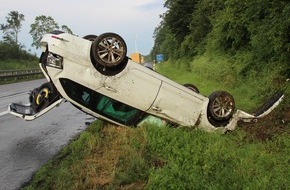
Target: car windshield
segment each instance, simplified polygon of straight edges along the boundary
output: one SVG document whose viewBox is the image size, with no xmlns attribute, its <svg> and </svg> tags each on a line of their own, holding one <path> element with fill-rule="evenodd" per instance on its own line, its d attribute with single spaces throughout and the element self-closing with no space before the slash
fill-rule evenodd
<svg viewBox="0 0 290 190">
<path fill-rule="evenodd" d="M 135 125 L 144 118 L 144 112 L 113 99 L 96 92 L 73 81 L 66 79 L 62 78 L 60 80 L 63 87 L 66 93 L 69 97 L 83 106 L 95 112 L 108 118 L 124 125 Z"/>
</svg>

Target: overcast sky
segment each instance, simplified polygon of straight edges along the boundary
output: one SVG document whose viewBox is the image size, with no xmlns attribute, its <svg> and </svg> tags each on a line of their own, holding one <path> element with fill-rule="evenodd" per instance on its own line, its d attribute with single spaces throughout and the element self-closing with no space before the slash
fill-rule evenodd
<svg viewBox="0 0 290 190">
<path fill-rule="evenodd" d="M 26 49 L 31 49 L 33 53 L 35 50 L 31 48 L 32 38 L 29 32 L 31 23 L 34 23 L 36 17 L 41 15 L 50 16 L 60 25 L 66 25 L 72 29 L 73 33 L 81 37 L 90 34 L 94 34 L 99 35 L 106 32 L 113 32 L 117 33 L 123 37 L 127 44 L 129 54 L 137 51 L 144 55 L 149 54 L 153 44 L 153 40 L 152 38 L 154 30 L 159 24 L 161 20 L 159 16 L 166 11 L 163 5 L 165 0 L 40 0 L 1 0 L 0 11 L 0 24 L 6 23 L 6 18 L 11 11 L 17 11 L 25 16 L 25 20 L 22 24 L 22 28 L 20 36 L 20 42 L 26 46 Z M 2 31 L 0 34 L 0 39 L 2 39 Z"/>
</svg>

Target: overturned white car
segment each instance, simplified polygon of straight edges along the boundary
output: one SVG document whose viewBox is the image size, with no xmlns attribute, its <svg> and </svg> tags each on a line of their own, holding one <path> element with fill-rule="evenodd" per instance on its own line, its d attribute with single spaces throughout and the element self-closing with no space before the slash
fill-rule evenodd
<svg viewBox="0 0 290 190">
<path fill-rule="evenodd" d="M 126 43 L 120 36 L 114 33 L 105 33 L 99 36 L 89 35 L 82 38 L 66 33 L 59 31 L 53 31 L 42 38 L 40 45 L 43 52 L 41 56 L 39 65 L 48 82 L 33 90 L 30 95 L 30 105 L 24 105 L 13 103 L 8 107 L 10 113 L 26 120 L 32 120 L 42 115 L 61 103 L 65 99 L 81 110 L 98 118 L 119 125 L 136 126 L 150 114 L 170 123 L 186 126 L 194 126 L 202 128 L 208 131 L 213 131 L 219 129 L 223 131 L 229 130 L 233 130 L 239 120 L 249 121 L 263 117 L 269 113 L 283 98 L 283 93 L 277 94 L 271 103 L 265 106 L 258 115 L 251 115 L 239 110 L 235 110 L 235 102 L 232 96 L 228 93 L 224 91 L 213 92 L 208 98 L 199 93 L 196 87 L 190 84 L 182 85 L 175 82 L 161 75 L 156 72 L 130 60 L 126 55 L 127 51 Z"/>
</svg>

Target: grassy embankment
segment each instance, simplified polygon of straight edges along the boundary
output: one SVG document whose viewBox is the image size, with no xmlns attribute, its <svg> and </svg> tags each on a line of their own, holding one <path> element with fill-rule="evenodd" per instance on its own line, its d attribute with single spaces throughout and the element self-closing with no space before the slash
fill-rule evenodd
<svg viewBox="0 0 290 190">
<path fill-rule="evenodd" d="M 36 57 L 35 59 L 27 60 L 0 60 L 0 70 L 11 70 L 26 69 L 35 68 L 39 68 L 38 61 L 38 60 Z"/>
<path fill-rule="evenodd" d="M 32 69 L 39 69 L 38 60 L 39 59 L 35 57 L 34 59 L 20 60 L 13 59 L 9 60 L 0 60 L 0 71 L 3 70 L 13 70 Z M 28 76 L 20 78 L 11 78 L 10 80 L 4 81 L 0 81 L 0 84 L 3 84 L 17 82 L 23 81 L 37 79 L 45 77 L 41 74 L 40 75 L 34 76 Z"/>
<path fill-rule="evenodd" d="M 68 145 L 60 154 L 50 161 L 36 173 L 32 181 L 24 189 L 159 189 L 288 189 L 290 185 L 290 149 L 289 126 L 290 90 L 285 78 L 279 75 L 284 68 L 270 69 L 269 65 L 259 72 L 254 69 L 246 69 L 246 65 L 240 65 L 230 58 L 201 56 L 187 64 L 185 60 L 173 64 L 167 63 L 158 66 L 158 71 L 181 83 L 193 83 L 198 87 L 202 94 L 208 95 L 213 91 L 223 89 L 233 94 L 238 108 L 251 112 L 269 98 L 272 93 L 279 89 L 285 90 L 286 97 L 280 106 L 268 117 L 263 120 L 251 125 L 240 123 L 238 128 L 234 132 L 224 135 L 186 128 L 157 127 L 149 123 L 137 128 L 119 127 L 99 122 L 94 123 L 85 131 Z"/>
</svg>

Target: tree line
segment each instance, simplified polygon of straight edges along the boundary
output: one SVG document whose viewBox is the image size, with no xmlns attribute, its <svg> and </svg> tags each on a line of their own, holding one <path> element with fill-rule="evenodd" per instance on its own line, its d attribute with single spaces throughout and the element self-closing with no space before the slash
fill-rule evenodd
<svg viewBox="0 0 290 190">
<path fill-rule="evenodd" d="M 35 57 L 25 50 L 25 46 L 19 42 L 19 34 L 21 30 L 22 26 L 22 22 L 25 21 L 25 16 L 17 11 L 12 11 L 8 13 L 6 19 L 6 23 L 0 24 L 0 29 L 3 33 L 3 39 L 0 43 L 0 60 L 13 59 L 31 59 Z M 45 33 L 55 30 L 61 30 L 72 34 L 72 30 L 68 26 L 64 25 L 59 25 L 52 17 L 48 16 L 41 15 L 36 17 L 34 23 L 31 24 L 29 34 L 32 36 L 33 42 L 31 45 L 32 47 L 39 48 L 39 44 L 42 37 Z"/>
<path fill-rule="evenodd" d="M 234 55 L 241 53 L 248 53 L 251 57 L 253 64 L 270 63 L 289 64 L 290 58 L 290 1 L 286 0 L 186 0 L 165 0 L 164 5 L 168 10 L 161 16 L 162 20 L 160 24 L 154 31 L 154 46 L 151 52 L 152 57 L 157 54 L 164 54 L 165 58 L 170 59 L 177 59 L 187 57 L 193 57 L 207 52 L 212 51 Z"/>
</svg>

